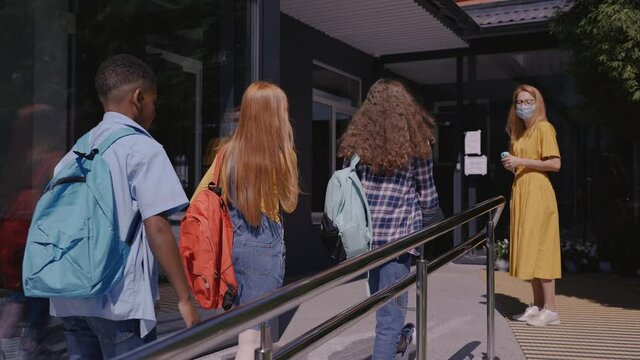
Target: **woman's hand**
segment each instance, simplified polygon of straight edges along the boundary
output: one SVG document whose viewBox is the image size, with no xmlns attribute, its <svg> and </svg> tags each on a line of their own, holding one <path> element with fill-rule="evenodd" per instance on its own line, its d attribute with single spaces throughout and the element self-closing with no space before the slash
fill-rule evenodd
<svg viewBox="0 0 640 360">
<path fill-rule="evenodd" d="M 506 169 L 515 173 L 516 167 L 522 167 L 540 171 L 551 172 L 558 172 L 561 167 L 561 162 L 559 157 L 549 157 L 542 160 L 524 159 L 510 155 L 500 160 L 505 168 Z"/>
<path fill-rule="evenodd" d="M 516 166 L 520 166 L 521 164 L 521 159 L 517 157 L 511 155 L 507 155 L 507 156 L 501 159 L 502 164 L 505 169 L 507 170 L 515 173 L 515 170 Z"/>
</svg>

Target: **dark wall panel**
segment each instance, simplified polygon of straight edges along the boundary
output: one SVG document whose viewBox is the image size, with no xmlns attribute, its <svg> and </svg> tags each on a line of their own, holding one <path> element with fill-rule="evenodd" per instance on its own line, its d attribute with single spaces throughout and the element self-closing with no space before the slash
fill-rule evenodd
<svg viewBox="0 0 640 360">
<path fill-rule="evenodd" d="M 319 228 L 311 224 L 311 219 L 312 157 L 312 68 L 314 59 L 360 78 L 362 82 L 362 95 L 366 95 L 367 90 L 375 79 L 375 58 L 318 31 L 293 18 L 281 13 L 280 21 L 281 27 L 280 82 L 289 99 L 290 113 L 294 127 L 300 172 L 302 192 L 297 210 L 292 214 L 285 217 L 285 238 L 287 249 L 287 277 L 291 278 L 319 271 L 331 265 L 328 257 L 321 243 Z"/>
</svg>

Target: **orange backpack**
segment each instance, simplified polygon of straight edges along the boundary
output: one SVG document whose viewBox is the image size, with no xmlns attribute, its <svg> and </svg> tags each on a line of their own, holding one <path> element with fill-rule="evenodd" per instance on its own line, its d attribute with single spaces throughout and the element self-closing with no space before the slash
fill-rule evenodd
<svg viewBox="0 0 640 360">
<path fill-rule="evenodd" d="M 216 157 L 214 171 L 214 182 L 209 183 L 208 189 L 198 193 L 190 205 L 181 223 L 180 236 L 180 253 L 187 280 L 196 299 L 203 308 L 211 310 L 222 306 L 226 311 L 232 306 L 237 293 L 237 281 L 232 262 L 233 238 L 233 227 L 219 182 L 220 172 L 223 156 L 222 151 Z"/>
</svg>

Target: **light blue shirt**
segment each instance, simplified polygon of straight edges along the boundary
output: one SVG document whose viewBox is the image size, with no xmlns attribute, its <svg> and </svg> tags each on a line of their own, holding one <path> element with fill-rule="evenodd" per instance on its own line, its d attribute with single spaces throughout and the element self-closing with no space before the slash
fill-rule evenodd
<svg viewBox="0 0 640 360">
<path fill-rule="evenodd" d="M 137 210 L 141 210 L 142 220 L 163 213 L 167 216 L 187 206 L 188 200 L 172 165 L 162 146 L 145 130 L 130 118 L 115 112 L 107 112 L 100 123 L 90 131 L 90 144 L 96 145 L 112 132 L 125 126 L 134 127 L 146 135 L 133 135 L 122 138 L 115 142 L 102 156 L 110 166 L 121 241 L 126 241 L 127 232 Z M 141 225 L 136 234 L 127 262 L 122 280 L 106 295 L 94 298 L 51 298 L 50 315 L 61 317 L 70 316 L 89 316 L 117 320 L 140 319 L 140 336 L 145 337 L 157 324 L 154 305 L 158 297 L 157 264 L 148 242 L 144 227 Z M 56 166 L 55 172 L 77 156 L 70 151 Z"/>
</svg>

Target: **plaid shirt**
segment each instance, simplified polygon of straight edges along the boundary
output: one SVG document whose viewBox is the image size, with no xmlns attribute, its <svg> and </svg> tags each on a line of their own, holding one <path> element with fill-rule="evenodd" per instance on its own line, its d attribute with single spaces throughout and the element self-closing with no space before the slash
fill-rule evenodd
<svg viewBox="0 0 640 360">
<path fill-rule="evenodd" d="M 372 218 L 373 236 L 372 243 L 374 248 L 381 246 L 417 231 L 428 225 L 425 220 L 431 219 L 438 208 L 439 202 L 433 176 L 433 159 L 415 159 L 411 167 L 399 170 L 391 174 L 381 175 L 374 174 L 369 167 L 361 163 L 356 168 L 367 198 Z"/>
</svg>

